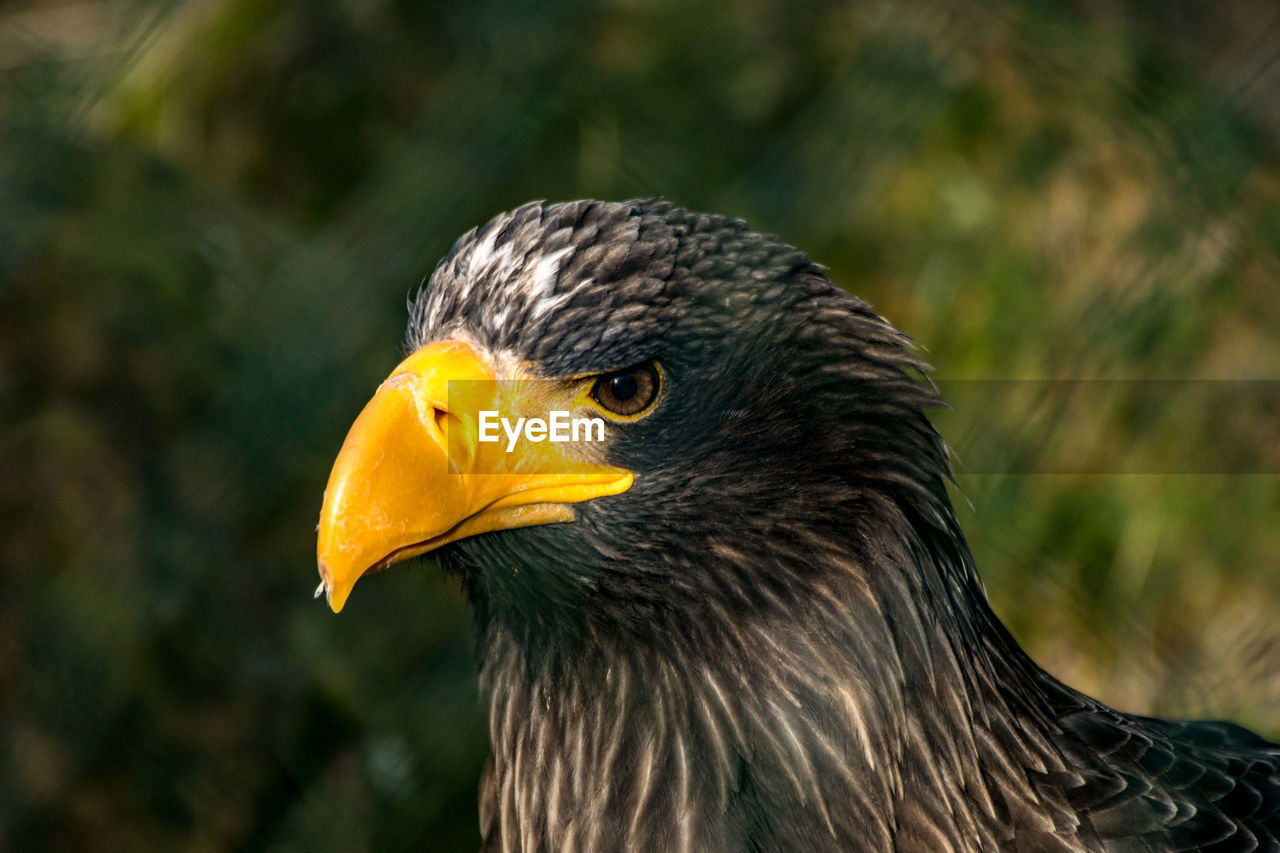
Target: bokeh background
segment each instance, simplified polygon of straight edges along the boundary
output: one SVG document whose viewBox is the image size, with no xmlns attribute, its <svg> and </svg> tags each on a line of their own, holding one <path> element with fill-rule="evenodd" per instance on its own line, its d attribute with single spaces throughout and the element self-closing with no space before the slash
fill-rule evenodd
<svg viewBox="0 0 1280 853">
<path fill-rule="evenodd" d="M 1049 671 L 1129 711 L 1233 718 L 1280 738 L 1280 8 L 1270 1 L 1148 3 L 1132 0 L 575 2 L 352 0 L 208 0 L 182 3 L 77 2 L 0 5 L 0 848 L 18 851 L 471 850 L 478 844 L 475 786 L 487 744 L 462 596 L 425 560 L 364 582 L 339 618 L 314 600 L 314 528 L 328 467 L 355 413 L 400 355 L 405 301 L 461 232 L 525 200 L 663 195 L 686 206 L 736 215 L 801 247 L 923 344 L 954 407 L 936 420 L 958 455 L 957 501 L 997 611 Z"/>
</svg>

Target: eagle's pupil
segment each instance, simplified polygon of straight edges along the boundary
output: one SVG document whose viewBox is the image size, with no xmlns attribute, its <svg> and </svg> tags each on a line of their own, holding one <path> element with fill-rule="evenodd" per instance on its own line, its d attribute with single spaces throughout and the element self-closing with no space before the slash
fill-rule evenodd
<svg viewBox="0 0 1280 853">
<path fill-rule="evenodd" d="M 634 374 L 628 373 L 614 377 L 611 382 L 610 387 L 610 392 L 615 399 L 621 402 L 625 402 L 634 398 L 639 390 L 638 382 Z"/>
</svg>

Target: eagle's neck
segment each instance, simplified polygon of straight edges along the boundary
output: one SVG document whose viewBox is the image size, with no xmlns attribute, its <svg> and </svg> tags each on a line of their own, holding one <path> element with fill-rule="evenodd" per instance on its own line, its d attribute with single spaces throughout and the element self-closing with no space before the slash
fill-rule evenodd
<svg viewBox="0 0 1280 853">
<path fill-rule="evenodd" d="M 1053 714 L 1055 684 L 1024 657 L 987 609 L 961 540 L 945 537 L 933 543 L 913 530 L 864 531 L 839 549 L 814 550 L 810 560 L 830 560 L 801 597 L 772 613 L 745 614 L 709 607 L 687 623 L 664 626 L 667 641 L 615 627 L 586 627 L 572 649 L 551 650 L 498 619 L 482 627 L 482 686 L 489 699 L 493 757 L 482 798 L 482 825 L 493 848 L 696 850 L 741 849 L 753 838 L 765 849 L 998 849 L 1016 829 L 1024 840 L 1035 828 L 1017 826 L 1034 802 L 1059 796 L 1051 783 L 1066 769 L 1044 730 Z M 760 553 L 720 549 L 726 571 L 734 559 L 762 566 Z M 1047 826 L 1045 834 L 1070 835 L 1070 826 Z M 870 550 L 886 540 L 903 543 L 897 550 Z"/>
</svg>

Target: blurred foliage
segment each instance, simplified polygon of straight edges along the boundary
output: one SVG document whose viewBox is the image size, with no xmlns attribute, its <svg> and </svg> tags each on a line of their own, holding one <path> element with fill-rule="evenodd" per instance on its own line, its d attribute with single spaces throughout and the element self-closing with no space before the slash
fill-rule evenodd
<svg viewBox="0 0 1280 853">
<path fill-rule="evenodd" d="M 430 566 L 400 569 L 362 587 L 339 619 L 311 599 L 314 525 L 328 466 L 354 413 L 399 355 L 404 299 L 464 230 L 531 198 L 666 196 L 686 206 L 737 215 L 802 247 L 924 345 L 956 407 L 937 420 L 958 453 L 961 515 L 998 610 L 1036 657 L 1062 678 L 1132 712 L 1232 717 L 1280 736 L 1280 298 L 1280 171 L 1276 159 L 1278 37 L 1269 3 L 1194 4 L 1199 30 L 1164 27 L 1163 8 L 1135 2 L 818 2 L 587 2 L 213 1 L 9 4 L 0 15 L 0 848 L 19 850 L 467 850 L 477 846 L 475 786 L 487 745 L 462 596 Z M 1253 380 L 1244 392 L 1181 393 L 1223 379 Z M 974 380 L 1052 380 L 1025 386 Z"/>
</svg>

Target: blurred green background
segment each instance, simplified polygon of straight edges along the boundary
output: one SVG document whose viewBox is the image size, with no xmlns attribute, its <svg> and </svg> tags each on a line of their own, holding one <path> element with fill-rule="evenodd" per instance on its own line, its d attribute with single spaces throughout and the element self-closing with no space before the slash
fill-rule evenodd
<svg viewBox="0 0 1280 853">
<path fill-rule="evenodd" d="M 475 787 L 487 742 L 461 595 L 426 562 L 364 582 L 339 618 L 313 599 L 315 523 L 328 467 L 354 415 L 400 355 L 405 300 L 462 231 L 526 200 L 663 195 L 685 206 L 736 215 L 801 247 L 926 347 L 940 386 L 958 405 L 936 419 L 959 456 L 957 502 L 997 611 L 1050 672 L 1129 711 L 1234 718 L 1280 738 L 1280 11 L 1271 1 L 1147 3 L 1125 0 L 966 2 L 473 2 L 208 0 L 184 3 L 8 3 L 0 11 L 0 848 L 13 850 L 473 850 L 478 842 Z"/>
</svg>

